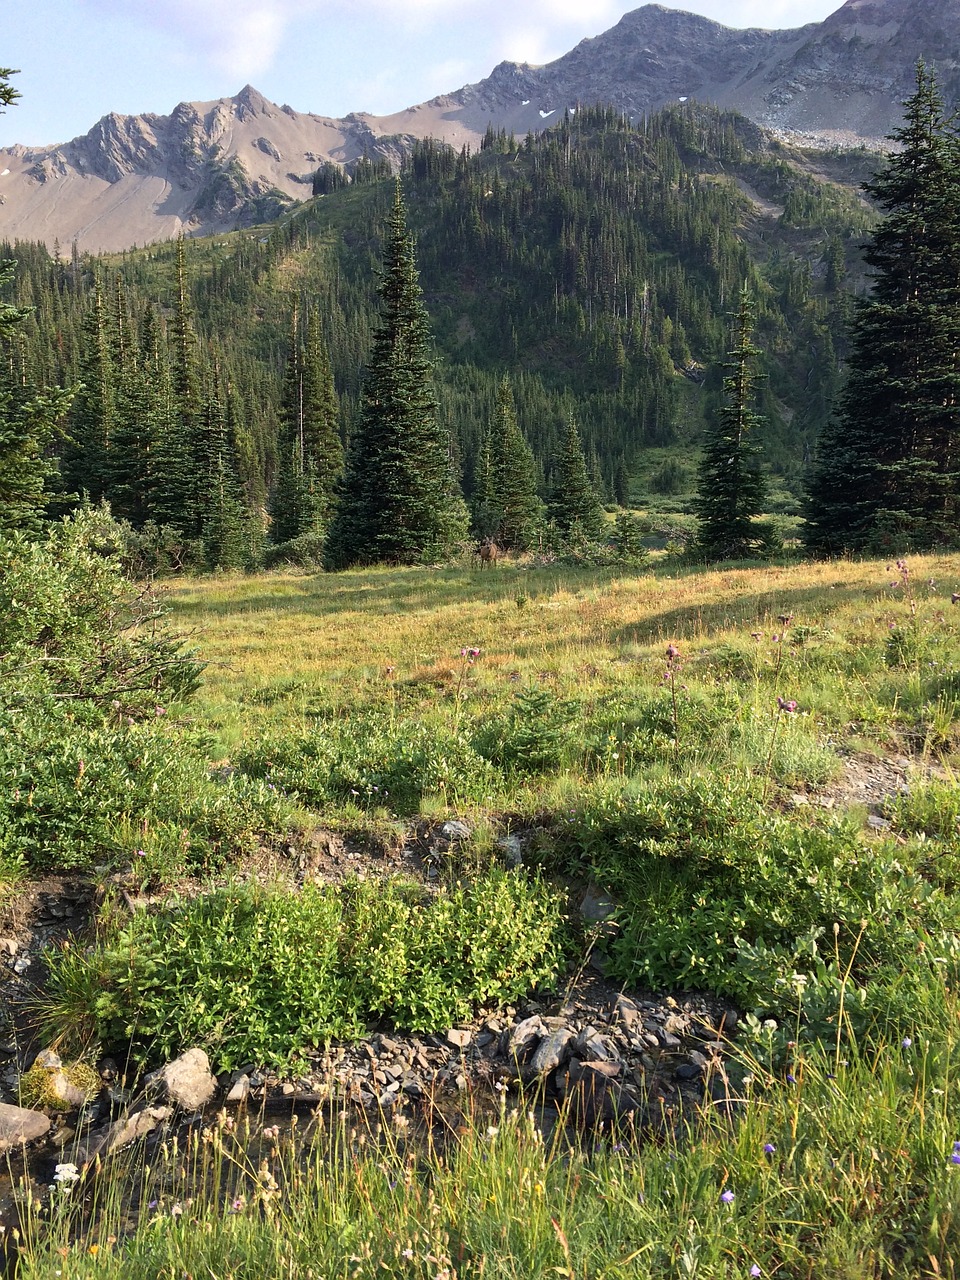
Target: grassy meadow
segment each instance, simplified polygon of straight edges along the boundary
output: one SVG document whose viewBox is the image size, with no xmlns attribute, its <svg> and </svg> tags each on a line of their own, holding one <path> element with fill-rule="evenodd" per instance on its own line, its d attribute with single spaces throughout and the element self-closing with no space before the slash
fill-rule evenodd
<svg viewBox="0 0 960 1280">
<path fill-rule="evenodd" d="M 960 967 L 960 801 L 953 770 L 960 739 L 960 557 L 700 570 L 660 560 L 640 571 L 516 565 L 176 579 L 165 590 L 173 622 L 208 665 L 198 694 L 164 712 L 204 757 L 204 785 L 221 788 L 204 808 L 116 815 L 108 837 L 149 885 L 209 881 L 210 894 L 102 923 L 92 944 L 53 956 L 45 1017 L 50 1031 L 93 1048 L 131 1035 L 143 1059 L 193 1043 L 212 1044 L 220 1069 L 253 1055 L 295 1067 L 297 1028 L 309 1026 L 309 1041 L 356 1033 L 391 1010 L 399 1030 L 442 1030 L 475 1008 L 518 999 L 524 984 L 549 989 L 595 945 L 613 982 L 661 991 L 710 990 L 743 1011 L 722 1094 L 655 1142 L 626 1134 L 584 1138 L 561 1125 L 544 1141 L 516 1096 L 466 1119 L 441 1142 L 411 1142 L 401 1126 L 333 1115 L 279 1140 L 224 1116 L 144 1167 L 119 1163 L 96 1181 L 25 1215 L 20 1277 L 415 1277 L 419 1280 L 773 1276 L 822 1280 L 955 1276 L 960 1255 L 960 1106 L 956 1077 Z M 447 861 L 433 917 L 410 886 L 248 887 L 245 854 L 320 827 L 387 851 L 416 827 L 458 816 L 473 834 Z M 616 934 L 599 942 L 576 922 L 577 893 L 594 882 L 615 902 Z M 212 1029 L 240 1025 L 256 1009 L 259 1039 L 232 1045 Z M 497 839 L 519 836 L 524 866 L 505 870 Z M 463 935 L 484 936 L 483 963 L 463 964 Z M 191 862 L 190 822 L 209 825 L 219 823 Z M 172 989 L 202 992 L 186 1009 L 164 997 Z"/>
</svg>

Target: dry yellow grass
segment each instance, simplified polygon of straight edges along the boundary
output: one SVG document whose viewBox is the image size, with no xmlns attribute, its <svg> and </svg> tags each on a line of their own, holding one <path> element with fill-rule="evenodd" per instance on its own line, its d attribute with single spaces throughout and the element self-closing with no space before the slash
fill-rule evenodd
<svg viewBox="0 0 960 1280">
<path fill-rule="evenodd" d="M 751 632 L 776 633 L 779 614 L 793 615 L 793 624 L 826 629 L 850 642 L 881 637 L 892 622 L 910 615 L 910 599 L 890 585 L 897 576 L 882 560 L 711 570 L 654 569 L 641 573 L 512 565 L 481 573 L 473 569 L 372 569 L 332 575 L 272 574 L 173 581 L 168 590 L 175 624 L 192 636 L 208 666 L 202 700 L 204 719 L 222 735 L 225 748 L 251 737 L 315 699 L 351 708 L 384 695 L 384 684 L 430 692 L 460 679 L 462 646 L 479 646 L 482 657 L 468 673 L 472 686 L 485 689 L 531 679 L 554 681 L 583 695 L 621 685 L 627 676 L 654 679 L 663 647 L 671 642 L 702 650 L 745 641 Z M 909 591 L 923 615 L 940 616 L 948 630 L 960 621 L 950 604 L 950 593 L 960 589 L 960 556 L 911 558 Z"/>
</svg>

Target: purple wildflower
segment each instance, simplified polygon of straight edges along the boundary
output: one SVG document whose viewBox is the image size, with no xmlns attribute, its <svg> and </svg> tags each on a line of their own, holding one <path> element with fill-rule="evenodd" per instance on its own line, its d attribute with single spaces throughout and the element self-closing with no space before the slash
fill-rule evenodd
<svg viewBox="0 0 960 1280">
<path fill-rule="evenodd" d="M 776 1148 L 774 1144 L 767 1142 L 769 1143 L 764 1144 L 763 1150 L 765 1154 L 770 1155 L 776 1153 Z"/>
<path fill-rule="evenodd" d="M 720 1194 L 720 1200 L 724 1203 L 732 1203 L 735 1198 L 734 1191 L 727 1189 Z"/>
<path fill-rule="evenodd" d="M 778 695 L 777 702 L 778 707 L 781 712 L 792 713 L 796 713 L 798 705 L 796 701 L 791 699 L 784 699 Z"/>
<path fill-rule="evenodd" d="M 753 1264 L 750 1269 L 749 1276 L 755 1278 L 760 1277 L 762 1274 L 761 1268 L 757 1264 Z"/>
</svg>

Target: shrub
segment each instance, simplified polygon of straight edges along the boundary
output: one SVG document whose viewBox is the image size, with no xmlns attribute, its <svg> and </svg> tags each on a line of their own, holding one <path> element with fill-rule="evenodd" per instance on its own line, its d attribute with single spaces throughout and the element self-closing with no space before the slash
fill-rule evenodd
<svg viewBox="0 0 960 1280">
<path fill-rule="evenodd" d="M 369 1020 L 384 1016 L 404 1030 L 439 1030 L 467 1017 L 476 1005 L 514 1000 L 556 977 L 564 952 L 564 924 L 560 896 L 537 880 L 494 868 L 473 882 L 430 893 L 404 881 L 354 882 L 340 887 L 309 885 L 299 894 L 236 884 L 195 899 L 173 901 L 155 915 L 137 912 L 124 927 L 86 952 L 70 947 L 50 953 L 50 982 L 44 1014 L 46 1029 L 73 1042 L 131 1047 L 138 1060 L 160 1060 L 197 1041 L 207 1047 L 221 1070 L 246 1062 L 285 1065 L 330 1038 L 363 1035 Z"/>
</svg>

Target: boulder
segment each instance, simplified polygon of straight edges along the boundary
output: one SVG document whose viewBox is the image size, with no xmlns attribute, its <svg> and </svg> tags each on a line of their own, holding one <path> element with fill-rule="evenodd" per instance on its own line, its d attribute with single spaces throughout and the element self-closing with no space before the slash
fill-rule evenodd
<svg viewBox="0 0 960 1280">
<path fill-rule="evenodd" d="M 541 1041 L 533 1056 L 530 1065 L 531 1073 L 537 1077 L 546 1076 L 564 1063 L 570 1055 L 570 1046 L 575 1034 L 568 1028 L 561 1028 L 553 1032 Z"/>
<path fill-rule="evenodd" d="M 51 1120 L 41 1112 L 8 1104 L 0 1104 L 0 1154 L 45 1136 L 51 1127 Z"/>
<path fill-rule="evenodd" d="M 217 1088 L 217 1082 L 210 1069 L 209 1060 L 205 1051 L 199 1048 L 191 1048 L 173 1061 L 146 1077 L 144 1084 L 145 1090 L 151 1099 L 156 1098 L 188 1111 L 199 1111 L 213 1099 Z"/>
</svg>

